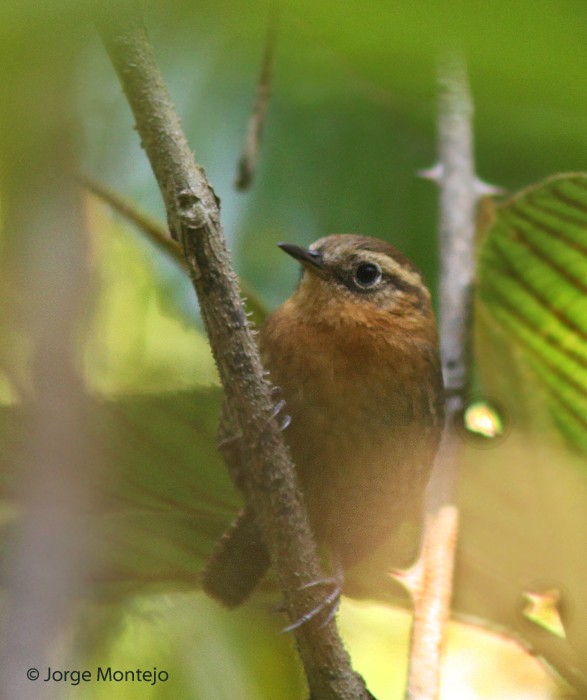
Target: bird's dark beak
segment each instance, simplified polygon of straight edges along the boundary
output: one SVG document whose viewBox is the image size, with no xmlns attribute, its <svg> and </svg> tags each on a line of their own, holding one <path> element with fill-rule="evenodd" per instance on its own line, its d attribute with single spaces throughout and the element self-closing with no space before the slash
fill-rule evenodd
<svg viewBox="0 0 587 700">
<path fill-rule="evenodd" d="M 322 255 L 319 251 L 316 251 L 293 244 L 283 243 L 277 243 L 278 247 L 301 263 L 306 268 L 319 273 L 324 270 L 324 263 Z"/>
</svg>

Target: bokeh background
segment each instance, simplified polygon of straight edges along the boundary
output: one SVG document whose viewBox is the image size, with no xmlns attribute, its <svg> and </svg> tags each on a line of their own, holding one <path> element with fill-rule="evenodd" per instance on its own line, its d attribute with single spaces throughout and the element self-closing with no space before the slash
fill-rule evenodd
<svg viewBox="0 0 587 700">
<path fill-rule="evenodd" d="M 125 100 L 93 24 L 94 12 L 116 16 L 117 3 L 5 2 L 0 10 L 0 294 L 0 465 L 2 469 L 2 568 L 6 585 L 4 663 L 10 664 L 11 623 L 32 667 L 45 652 L 54 668 L 160 668 L 171 678 L 158 684 L 51 685 L 55 697 L 196 698 L 303 698 L 303 680 L 273 598 L 258 597 L 247 609 L 228 615 L 197 593 L 197 572 L 238 503 L 213 448 L 220 393 L 192 290 L 184 273 L 131 225 L 76 182 L 79 173 L 104 183 L 165 225 L 164 209 Z M 222 220 L 238 273 L 270 309 L 287 298 L 299 273 L 274 245 L 281 240 L 305 245 L 330 232 L 358 232 L 387 239 L 415 260 L 434 291 L 438 283 L 437 188 L 416 174 L 436 162 L 437 68 L 443 56 L 456 49 L 466 58 L 475 109 L 475 146 L 478 176 L 511 194 L 555 174 L 585 171 L 587 159 L 587 7 L 580 1 L 462 2 L 313 2 L 253 3 L 236 0 L 180 2 L 145 2 L 144 21 L 189 141 L 222 203 Z M 585 503 L 584 444 L 561 431 L 548 388 L 489 291 L 478 298 L 475 359 L 478 390 L 502 409 L 507 435 L 495 445 L 471 441 L 463 460 L 459 498 L 463 511 L 455 606 L 462 619 L 477 618 L 500 635 L 488 639 L 470 625 L 453 627 L 443 697 L 554 698 L 564 693 L 538 663 L 507 637 L 528 641 L 569 679 L 584 662 Z M 340 624 L 357 666 L 378 698 L 402 697 L 410 622 L 404 610 L 345 600 Z M 278 15 L 271 102 L 254 185 L 248 193 L 236 192 L 234 182 L 272 10 Z M 533 622 L 524 615 L 524 593 L 555 591 L 555 623 Z M 584 359 L 586 318 L 579 293 L 562 303 L 579 314 L 575 329 L 561 341 Z M 54 619 L 23 619 L 15 592 L 28 580 L 40 610 L 55 609 Z M 585 271 L 581 224 L 570 268 Z M 501 270 L 488 253 L 479 274 L 498 279 Z M 585 376 L 578 373 L 575 409 L 583 416 Z M 548 337 L 555 313 L 546 313 L 536 337 Z M 25 556 L 27 541 L 52 556 Z M 28 682 L 21 697 L 40 690 Z M 544 283 L 557 300 L 561 289 Z"/>
</svg>

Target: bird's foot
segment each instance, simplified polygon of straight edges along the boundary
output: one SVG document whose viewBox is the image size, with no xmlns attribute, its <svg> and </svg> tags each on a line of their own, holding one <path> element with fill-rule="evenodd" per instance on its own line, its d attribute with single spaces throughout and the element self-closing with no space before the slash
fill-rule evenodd
<svg viewBox="0 0 587 700">
<path fill-rule="evenodd" d="M 285 400 L 281 399 L 274 405 L 273 410 L 270 416 L 270 420 L 272 420 L 278 416 L 284 408 L 286 404 Z M 291 421 L 291 415 L 284 415 L 281 417 L 280 430 L 283 431 L 290 425 Z M 278 386 L 273 388 L 275 388 L 279 390 Z"/>
<path fill-rule="evenodd" d="M 334 618 L 339 609 L 344 580 L 342 569 L 338 568 L 335 576 L 322 578 L 305 584 L 299 588 L 303 590 L 319 586 L 329 587 L 332 589 L 317 606 L 303 615 L 302 617 L 282 630 L 285 633 L 293 631 L 315 618 L 323 612 L 328 611 L 326 617 L 320 625 L 320 629 L 324 627 Z"/>
</svg>

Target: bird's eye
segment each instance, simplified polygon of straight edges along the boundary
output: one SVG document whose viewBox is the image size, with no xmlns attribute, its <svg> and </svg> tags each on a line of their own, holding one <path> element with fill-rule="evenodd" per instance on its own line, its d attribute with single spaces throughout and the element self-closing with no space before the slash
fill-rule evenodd
<svg viewBox="0 0 587 700">
<path fill-rule="evenodd" d="M 362 263 L 355 269 L 355 279 L 358 285 L 365 288 L 374 286 L 380 281 L 382 276 L 381 269 L 376 263 Z"/>
</svg>

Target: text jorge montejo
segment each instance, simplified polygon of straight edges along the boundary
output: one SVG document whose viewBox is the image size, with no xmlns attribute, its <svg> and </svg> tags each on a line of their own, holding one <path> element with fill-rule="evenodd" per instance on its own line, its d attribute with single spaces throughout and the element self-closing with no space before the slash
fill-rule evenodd
<svg viewBox="0 0 587 700">
<path fill-rule="evenodd" d="M 74 686 L 84 682 L 139 682 L 154 685 L 158 682 L 166 682 L 170 676 L 166 670 L 158 670 L 156 667 L 150 670 L 135 669 L 133 670 L 123 670 L 111 667 L 102 667 L 98 666 L 94 672 L 90 670 L 59 670 L 48 667 L 46 673 L 42 679 L 43 682 L 61 682 L 68 683 Z M 38 679 L 39 675 L 30 674 L 29 677 L 32 681 Z M 29 672 L 37 669 L 30 669 Z"/>
</svg>

